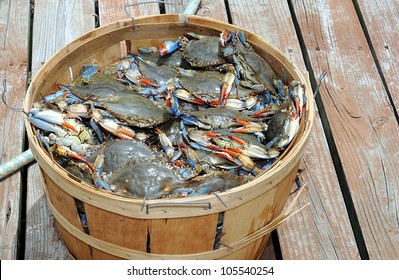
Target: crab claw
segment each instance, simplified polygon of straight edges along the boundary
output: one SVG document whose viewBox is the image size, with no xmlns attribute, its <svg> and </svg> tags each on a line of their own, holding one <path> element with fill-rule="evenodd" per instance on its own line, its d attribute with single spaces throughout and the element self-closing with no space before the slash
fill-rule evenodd
<svg viewBox="0 0 399 280">
<path fill-rule="evenodd" d="M 173 116 L 178 117 L 182 115 L 182 114 L 179 108 L 179 103 L 177 98 L 175 94 L 174 94 L 170 91 L 168 91 L 165 101 L 166 108 Z"/>
<path fill-rule="evenodd" d="M 224 106 L 228 99 L 232 90 L 232 87 L 235 81 L 235 75 L 231 72 L 227 72 L 229 73 L 226 73 L 224 78 L 222 82 L 221 92 L 220 101 L 222 106 Z"/>
<path fill-rule="evenodd" d="M 93 62 L 93 63 L 86 64 L 80 69 L 79 73 L 84 81 L 90 81 L 91 76 L 95 74 L 99 71 L 99 67 L 97 63 Z"/>
<path fill-rule="evenodd" d="M 101 174 L 103 170 L 105 165 L 104 162 L 105 158 L 104 153 L 105 146 L 103 146 L 100 151 L 100 152 L 96 158 L 94 164 L 94 171 L 92 174 L 92 178 L 95 185 L 100 189 L 102 189 L 111 190 L 111 189 L 107 182 L 106 182 L 101 178 Z"/>
<path fill-rule="evenodd" d="M 236 110 L 241 110 L 245 109 L 244 102 L 238 99 L 227 99 L 224 107 L 229 109 Z"/>
<path fill-rule="evenodd" d="M 46 96 L 42 98 L 42 102 L 45 103 L 53 102 L 62 97 L 63 97 L 66 91 L 65 89 L 61 89 L 56 92 L 52 94 Z"/>
<path fill-rule="evenodd" d="M 242 139 L 236 136 L 232 136 L 234 135 L 228 137 L 232 138 L 231 139 L 239 144 L 244 147 L 247 147 L 248 146 L 247 142 L 246 142 Z"/>
<path fill-rule="evenodd" d="M 185 101 L 195 104 L 199 105 L 203 105 L 207 103 L 201 99 L 198 98 L 193 95 L 187 91 L 183 89 L 179 89 L 174 92 L 174 93 L 177 97 Z"/>
<path fill-rule="evenodd" d="M 254 170 L 256 166 L 255 164 L 250 157 L 244 154 L 241 150 L 237 149 L 222 149 L 222 152 L 224 152 L 228 154 L 234 159 L 234 163 L 236 164 L 246 171 L 250 171 Z"/>
<path fill-rule="evenodd" d="M 155 128 L 155 132 L 158 134 L 159 138 L 159 140 L 164 151 L 168 157 L 169 158 L 171 159 L 173 157 L 174 153 L 174 149 L 173 145 L 171 141 L 166 135 L 165 133 L 158 128 Z"/>
<path fill-rule="evenodd" d="M 103 119 L 103 120 L 99 122 L 102 127 L 119 138 L 124 140 L 131 139 L 135 138 L 135 132 L 129 128 L 125 126 L 117 124 L 114 120 L 110 119 Z"/>
<path fill-rule="evenodd" d="M 202 129 L 206 130 L 210 130 L 211 128 L 211 126 L 203 123 L 199 121 L 193 117 L 189 115 L 185 114 L 187 115 L 182 115 L 181 118 L 185 124 L 195 125 L 196 126 Z"/>
<path fill-rule="evenodd" d="M 178 49 L 180 48 L 179 41 L 180 40 L 174 41 L 176 42 L 168 40 L 161 44 L 159 48 L 160 56 L 162 56 L 162 57 L 172 53 Z"/>
<path fill-rule="evenodd" d="M 264 115 L 271 112 L 271 109 L 269 107 L 265 107 L 267 108 L 264 108 L 255 112 L 250 116 L 253 118 L 260 118 L 264 117 Z"/>
<path fill-rule="evenodd" d="M 103 118 L 103 116 L 100 110 L 95 109 L 93 110 L 92 111 L 92 119 L 95 121 L 106 130 L 119 138 L 124 140 L 128 139 L 132 139 L 135 138 L 135 131 L 126 126 L 121 125 L 117 123 L 117 122 L 110 118 Z"/>
<path fill-rule="evenodd" d="M 50 109 L 36 110 L 38 109 L 32 109 L 29 111 L 29 115 L 33 117 L 49 123 L 56 124 L 63 126 L 72 130 L 76 132 L 78 132 L 78 130 L 71 124 L 66 121 L 65 118 L 70 117 L 79 118 L 78 116 L 70 114 L 67 115 Z"/>
<path fill-rule="evenodd" d="M 218 134 L 211 132 L 203 133 L 205 134 L 198 133 L 197 134 L 198 130 L 194 128 L 191 128 L 187 130 L 187 137 L 196 143 L 200 146 L 207 148 L 207 149 L 216 150 L 219 148 L 213 144 L 209 141 L 211 137 L 216 137 L 219 135 Z"/>
<path fill-rule="evenodd" d="M 243 149 L 242 152 L 245 155 L 251 158 L 264 159 L 269 159 L 276 158 L 280 153 L 277 149 L 271 148 L 272 149 L 267 149 L 254 145 L 248 145 L 250 146 L 246 149 Z"/>
<path fill-rule="evenodd" d="M 202 171 L 202 167 L 200 163 L 200 159 L 198 155 L 195 151 L 195 150 L 188 146 L 183 143 L 179 143 L 179 145 L 184 154 L 186 155 L 189 165 L 192 167 L 199 173 Z"/>
<path fill-rule="evenodd" d="M 235 122 L 240 124 L 243 125 L 242 127 L 238 128 L 232 130 L 232 132 L 243 133 L 253 133 L 260 132 L 267 129 L 267 125 L 262 123 L 251 122 L 240 120 L 235 120 Z"/>
<path fill-rule="evenodd" d="M 59 156 L 73 158 L 81 161 L 86 163 L 89 167 L 91 170 L 95 170 L 95 169 L 94 165 L 89 162 L 84 158 L 80 155 L 75 152 L 64 146 L 57 146 L 55 149 L 55 151 Z"/>
<path fill-rule="evenodd" d="M 66 133 L 64 129 L 59 126 L 55 124 L 52 124 L 50 123 L 34 117 L 30 115 L 29 118 L 30 123 L 34 125 L 36 127 L 42 130 L 48 131 L 49 132 L 53 132 L 57 134 L 58 135 L 65 135 Z"/>
<path fill-rule="evenodd" d="M 222 47 L 225 47 L 229 37 L 229 31 L 227 30 L 225 30 L 220 33 L 220 37 L 219 42 Z"/>
<path fill-rule="evenodd" d="M 293 81 L 290 86 L 294 88 L 289 92 L 291 93 L 291 97 L 295 105 L 296 111 L 297 116 L 300 118 L 302 117 L 303 109 L 303 107 L 306 102 L 306 96 L 302 85 L 295 81 Z"/>
<path fill-rule="evenodd" d="M 154 83 L 147 79 L 142 78 L 138 80 L 141 85 L 152 87 L 156 88 L 159 87 L 158 85 Z"/>
</svg>

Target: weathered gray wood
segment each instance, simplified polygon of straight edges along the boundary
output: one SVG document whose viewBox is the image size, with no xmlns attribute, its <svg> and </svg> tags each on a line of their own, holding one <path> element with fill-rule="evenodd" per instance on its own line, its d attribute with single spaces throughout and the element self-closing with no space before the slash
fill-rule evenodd
<svg viewBox="0 0 399 280">
<path fill-rule="evenodd" d="M 348 0 L 338 1 L 293 1 L 294 7 L 315 74 L 319 75 L 326 68 L 327 76 L 320 93 L 343 167 L 350 192 L 368 252 L 371 259 L 399 259 L 399 228 L 398 212 L 399 198 L 398 194 L 399 176 L 399 163 L 397 159 L 399 136 L 399 128 L 379 75 L 374 64 L 371 53 L 357 17 L 353 2 Z M 348 238 L 343 234 L 341 238 Z"/>
<path fill-rule="evenodd" d="M 32 59 L 32 75 L 34 75 L 47 59 L 58 50 L 77 37 L 94 28 L 94 2 L 90 1 L 61 1 L 42 0 L 35 1 L 34 12 Z M 66 259 L 67 253 L 64 244 L 60 239 L 55 227 L 54 220 L 48 207 L 44 191 L 44 183 L 37 164 L 28 169 L 27 203 L 26 224 L 26 246 L 25 259 Z"/>
<path fill-rule="evenodd" d="M 116 21 L 126 19 L 130 17 L 125 13 L 124 8 L 125 5 L 130 4 L 141 2 L 145 2 L 136 0 L 132 1 L 126 1 L 106 0 L 99 0 L 99 11 L 100 25 L 102 26 Z M 160 14 L 159 8 L 159 4 L 153 3 L 151 4 L 145 4 L 135 5 L 127 8 L 129 15 L 137 17 L 138 16 L 150 15 L 155 14 Z"/>
<path fill-rule="evenodd" d="M 26 77 L 27 65 L 26 61 L 29 7 L 29 1 L 25 0 L 15 1 L 7 0 L 5 1 L 0 1 L 0 80 L 1 84 L 0 92 L 3 92 L 3 81 L 6 81 L 8 103 L 14 107 L 22 108 L 26 82 Z M 18 232 L 20 224 L 21 180 L 21 173 L 19 171 L 0 181 L 0 259 L 4 260 L 17 258 Z M 0 133 L 2 140 L 0 143 L 0 165 L 18 155 L 22 152 L 24 130 L 22 113 L 13 111 L 0 102 Z"/>
<path fill-rule="evenodd" d="M 302 194 L 298 204 L 298 208 L 310 202 L 310 206 L 286 221 L 278 230 L 278 232 L 283 259 L 358 259 L 359 255 L 346 210 L 324 133 L 322 127 L 319 115 L 317 114 L 309 143 L 302 160 L 300 168 L 304 170 L 302 176 L 307 183 L 306 189 Z M 287 1 L 229 1 L 230 10 L 233 23 L 259 35 L 282 51 L 291 61 L 306 73 L 306 69 L 301 50 L 290 13 Z"/>
<path fill-rule="evenodd" d="M 195 15 L 212 18 L 215 19 L 227 22 L 228 21 L 225 3 L 225 1 L 221 0 L 216 0 L 212 1 L 206 0 L 201 0 L 198 8 Z M 186 7 L 190 0 L 176 0 L 171 2 L 176 3 L 179 13 L 183 13 Z M 165 5 L 166 13 L 176 13 L 174 6 L 170 5 Z"/>
<path fill-rule="evenodd" d="M 379 63 L 390 93 L 393 99 L 397 111 L 399 107 L 399 82 L 397 78 L 399 74 L 399 44 L 398 40 L 399 34 L 399 1 L 381 0 L 363 0 L 358 2 L 361 13 L 363 17 L 373 46 Z M 395 210 L 395 207 L 390 207 L 391 212 Z M 391 217 L 395 217 L 395 213 L 391 213 Z M 384 118 L 382 118 L 380 122 L 384 122 Z"/>
</svg>

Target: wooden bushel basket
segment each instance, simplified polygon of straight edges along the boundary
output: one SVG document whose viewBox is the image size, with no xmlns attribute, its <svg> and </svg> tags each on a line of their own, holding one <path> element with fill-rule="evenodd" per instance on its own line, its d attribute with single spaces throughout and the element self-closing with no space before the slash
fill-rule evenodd
<svg viewBox="0 0 399 280">
<path fill-rule="evenodd" d="M 232 25 L 218 21 L 195 16 L 169 15 L 161 15 L 136 18 L 134 31 L 130 20 L 117 22 L 94 30 L 80 37 L 57 52 L 40 70 L 32 80 L 25 99 L 24 107 L 27 112 L 34 102 L 41 99 L 41 95 L 45 95 L 56 89 L 56 83 L 70 83 L 84 64 L 95 60 L 102 68 L 118 60 L 129 51 L 136 52 L 138 47 L 158 46 L 165 40 L 173 40 L 184 33 L 192 31 L 200 34 L 219 35 L 222 30 L 243 30 L 255 51 L 267 60 L 279 75 L 284 69 L 288 81 L 294 79 L 304 83 L 307 100 L 300 126 L 299 132 L 283 156 L 266 172 L 258 176 L 252 181 L 238 187 L 219 194 L 226 206 L 214 195 L 174 199 L 143 200 L 116 195 L 100 190 L 67 172 L 54 162 L 41 147 L 27 118 L 25 119 L 30 147 L 41 168 L 46 184 L 46 194 L 59 231 L 71 255 L 77 259 L 256 259 L 260 257 L 268 241 L 270 232 L 287 216 L 287 212 L 282 212 L 292 187 L 299 163 L 308 139 L 314 116 L 314 106 L 311 89 L 308 80 L 282 53 L 258 36 Z M 223 221 L 223 231 L 219 249 L 214 250 L 215 237 L 218 220 Z M 87 219 L 89 233 L 84 232 L 77 208 L 77 204 L 83 206 Z"/>
</svg>

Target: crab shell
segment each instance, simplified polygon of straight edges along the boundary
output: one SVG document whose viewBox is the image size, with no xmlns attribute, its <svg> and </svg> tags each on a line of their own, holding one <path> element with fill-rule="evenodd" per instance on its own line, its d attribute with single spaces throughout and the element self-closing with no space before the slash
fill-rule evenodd
<svg viewBox="0 0 399 280">
<path fill-rule="evenodd" d="M 270 90 L 274 93 L 275 89 L 272 80 L 276 79 L 276 75 L 270 64 L 265 61 L 261 56 L 251 49 L 249 49 L 240 42 L 238 42 L 237 45 L 238 46 L 239 58 L 245 66 L 251 70 L 249 75 L 255 75 L 258 80 Z"/>
<path fill-rule="evenodd" d="M 196 71 L 192 77 L 184 76 L 180 77 L 179 81 L 180 85 L 196 97 L 206 102 L 216 101 L 220 99 L 221 84 L 225 75 L 215 71 Z"/>
<path fill-rule="evenodd" d="M 110 140 L 103 143 L 101 147 L 105 147 L 103 152 L 104 156 L 104 172 L 108 173 L 114 171 L 120 167 L 124 165 L 129 161 L 135 161 L 143 159 L 154 160 L 156 157 L 155 153 L 151 149 L 151 148 L 139 141 L 133 139 L 127 140 L 113 139 L 115 140 Z M 93 154 L 87 159 L 91 162 L 94 162 L 101 149 L 100 148 L 93 152 Z"/>
<path fill-rule="evenodd" d="M 71 91 L 71 93 L 84 100 L 91 100 L 110 99 L 121 95 L 133 93 L 128 88 L 113 78 L 107 75 L 101 74 L 97 74 L 92 77 L 89 83 L 82 85 L 77 85 L 73 86 L 67 85 L 63 86 L 67 88 Z"/>
<path fill-rule="evenodd" d="M 159 198 L 177 188 L 187 186 L 183 178 L 170 166 L 166 163 L 148 160 L 140 160 L 138 161 L 130 161 L 119 169 L 115 171 L 109 181 L 109 185 L 114 185 L 124 194 L 135 197 L 152 199 Z"/>
<path fill-rule="evenodd" d="M 164 85 L 167 81 L 178 76 L 178 72 L 176 69 L 166 65 L 157 65 L 157 64 L 150 61 L 148 61 L 140 60 L 138 64 L 139 69 L 144 78 L 150 81 L 156 85 L 156 86 L 160 86 Z"/>
<path fill-rule="evenodd" d="M 133 126 L 140 127 L 152 127 L 165 122 L 171 118 L 170 114 L 164 109 L 159 107 L 153 102 L 142 96 L 138 94 L 133 93 L 128 95 L 123 95 L 107 100 L 100 100 L 95 103 L 95 105 L 102 107 L 109 111 L 113 115 L 118 118 L 125 121 L 129 124 Z"/>
<path fill-rule="evenodd" d="M 196 67 L 209 67 L 219 65 L 225 63 L 225 61 L 219 40 L 219 37 L 211 36 L 213 37 L 205 37 L 198 40 L 192 40 L 188 42 L 183 51 L 183 57 L 186 61 L 190 63 L 191 66 Z"/>
</svg>

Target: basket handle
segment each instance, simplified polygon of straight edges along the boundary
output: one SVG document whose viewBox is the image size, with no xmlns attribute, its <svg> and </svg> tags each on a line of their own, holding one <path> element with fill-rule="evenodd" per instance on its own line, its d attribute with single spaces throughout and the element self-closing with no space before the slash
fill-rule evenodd
<svg viewBox="0 0 399 280">
<path fill-rule="evenodd" d="M 150 207 L 165 206 L 184 206 L 188 207 L 197 206 L 204 206 L 204 209 L 211 209 L 211 203 L 209 202 L 153 202 L 155 203 L 151 203 L 145 204 L 146 212 L 146 214 L 149 214 L 149 209 Z"/>
<path fill-rule="evenodd" d="M 174 3 L 163 0 L 155 0 L 153 1 L 145 1 L 133 3 L 127 4 L 124 6 L 124 10 L 128 17 L 132 19 L 132 30 L 135 30 L 135 18 L 133 14 L 129 13 L 129 12 L 128 8 L 131 7 L 143 4 L 160 3 L 172 5 L 175 7 L 176 13 L 177 14 L 179 14 L 179 11 L 177 5 Z"/>
</svg>

